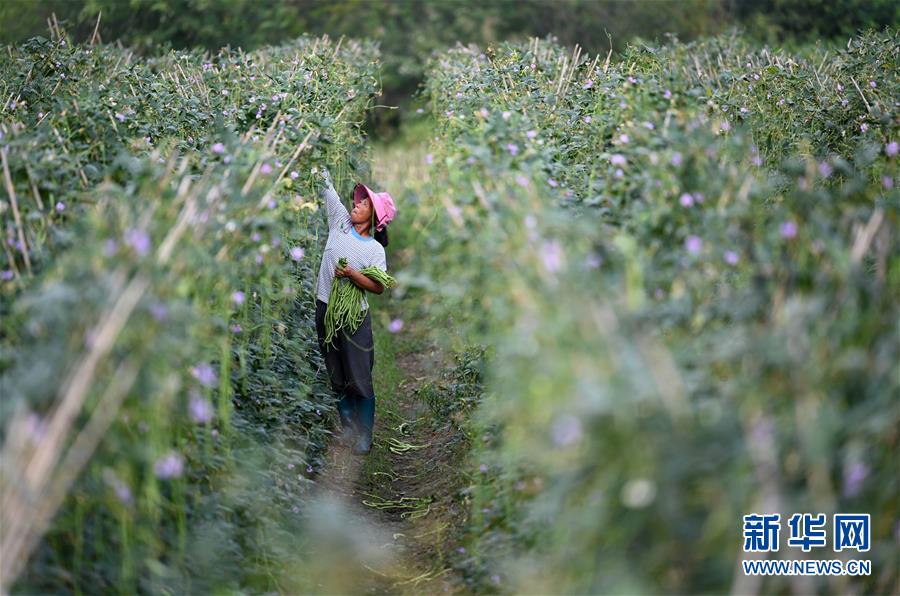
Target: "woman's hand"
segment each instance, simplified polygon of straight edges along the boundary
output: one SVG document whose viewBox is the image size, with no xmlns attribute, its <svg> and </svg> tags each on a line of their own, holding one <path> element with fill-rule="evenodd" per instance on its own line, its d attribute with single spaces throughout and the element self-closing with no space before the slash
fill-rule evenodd
<svg viewBox="0 0 900 596">
<path fill-rule="evenodd" d="M 327 186 L 334 186 L 329 172 L 326 167 L 321 167 L 320 174 L 324 181 Z"/>
<path fill-rule="evenodd" d="M 356 272 L 349 264 L 343 268 L 336 266 L 334 275 L 339 278 L 344 277 L 352 278 Z"/>
</svg>

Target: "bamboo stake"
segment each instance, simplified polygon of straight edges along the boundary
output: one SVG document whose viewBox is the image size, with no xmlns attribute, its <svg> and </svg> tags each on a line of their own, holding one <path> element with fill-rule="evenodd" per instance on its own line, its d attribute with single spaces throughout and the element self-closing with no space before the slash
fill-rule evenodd
<svg viewBox="0 0 900 596">
<path fill-rule="evenodd" d="M 871 106 L 866 99 L 861 89 L 855 80 L 855 78 L 851 76 L 851 81 L 859 93 L 869 113 L 871 114 L 872 110 Z"/>
<path fill-rule="evenodd" d="M 30 167 L 26 164 L 25 168 L 34 197 L 40 211 L 43 212 L 44 208 L 43 203 L 32 174 Z"/>
<path fill-rule="evenodd" d="M 6 188 L 10 198 L 21 249 L 28 274 L 32 274 L 28 248 L 25 237 L 14 188 L 8 166 L 7 157 L 8 148 L 4 147 L 0 152 L 0 157 L 2 157 L 2 164 Z"/>
<path fill-rule="evenodd" d="M 99 39 L 99 27 L 101 19 L 102 14 L 102 10 L 98 12 L 98 15 L 94 30 L 90 41 L 90 45 L 94 45 Z"/>
</svg>

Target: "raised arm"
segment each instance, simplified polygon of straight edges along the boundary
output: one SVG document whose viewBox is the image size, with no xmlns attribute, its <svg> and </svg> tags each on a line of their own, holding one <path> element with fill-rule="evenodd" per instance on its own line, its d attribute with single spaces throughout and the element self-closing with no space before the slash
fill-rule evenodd
<svg viewBox="0 0 900 596">
<path fill-rule="evenodd" d="M 333 185 L 327 169 L 322 169 L 322 175 L 324 182 L 320 194 L 326 204 L 327 213 L 329 228 L 333 228 L 340 222 L 349 217 L 349 213 L 346 208 L 342 203 Z"/>
</svg>

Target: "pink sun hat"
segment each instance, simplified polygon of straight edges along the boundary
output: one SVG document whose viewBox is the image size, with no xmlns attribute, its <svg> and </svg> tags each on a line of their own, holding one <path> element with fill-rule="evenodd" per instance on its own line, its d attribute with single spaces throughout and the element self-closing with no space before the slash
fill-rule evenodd
<svg viewBox="0 0 900 596">
<path fill-rule="evenodd" d="M 368 196 L 374 208 L 376 220 L 375 231 L 380 231 L 392 221 L 396 213 L 396 208 L 393 200 L 388 192 L 384 192 L 376 193 L 362 183 L 357 183 L 354 189 L 353 196 L 354 206 L 358 204 L 362 199 Z"/>
</svg>

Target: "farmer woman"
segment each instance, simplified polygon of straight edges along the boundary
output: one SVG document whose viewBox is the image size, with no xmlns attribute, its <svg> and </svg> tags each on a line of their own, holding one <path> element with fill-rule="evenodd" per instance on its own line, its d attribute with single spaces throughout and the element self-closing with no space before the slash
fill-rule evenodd
<svg viewBox="0 0 900 596">
<path fill-rule="evenodd" d="M 371 265 L 387 271 L 384 246 L 388 243 L 386 226 L 394 218 L 396 211 L 393 200 L 387 192 L 376 193 L 361 183 L 357 183 L 353 192 L 353 209 L 349 213 L 336 193 L 328 171 L 323 169 L 324 185 L 320 193 L 326 203 L 329 232 L 316 283 L 316 307 L 315 320 L 320 350 L 323 356 L 333 389 L 339 397 L 338 410 L 343 430 L 338 440 L 345 446 L 355 439 L 353 454 L 366 454 L 371 450 L 375 408 L 375 398 L 372 380 L 372 371 L 374 364 L 374 342 L 368 305 L 364 293 L 361 307 L 365 315 L 357 330 L 350 335 L 343 329 L 334 335 L 333 345 L 325 343 L 326 332 L 325 317 L 334 278 L 345 278 L 366 292 L 381 294 L 384 289 L 382 284 L 360 273 L 360 269 Z M 342 269 L 337 262 L 343 256 L 349 263 Z"/>
</svg>

